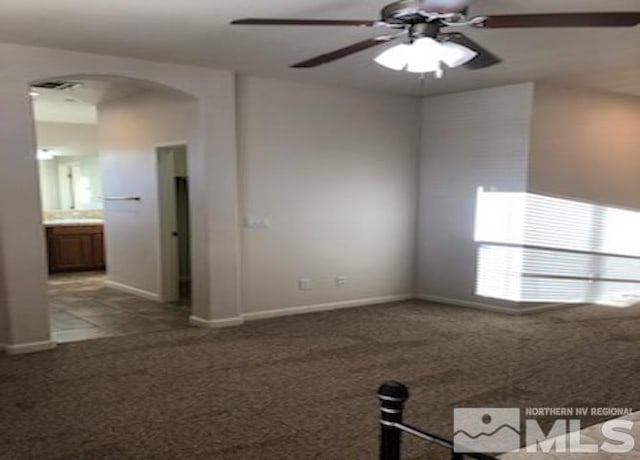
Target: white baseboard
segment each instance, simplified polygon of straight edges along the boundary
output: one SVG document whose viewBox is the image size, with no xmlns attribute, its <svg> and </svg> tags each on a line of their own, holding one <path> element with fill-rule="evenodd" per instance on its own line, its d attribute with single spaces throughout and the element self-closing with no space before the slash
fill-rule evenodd
<svg viewBox="0 0 640 460">
<path fill-rule="evenodd" d="M 162 300 L 160 295 L 155 293 L 137 288 L 121 283 L 109 280 L 104 281 L 104 286 L 114 289 L 134 295 L 150 300 L 158 302 L 161 302 Z"/>
<path fill-rule="evenodd" d="M 248 321 L 272 318 L 332 310 L 362 306 L 380 304 L 391 302 L 404 301 L 415 297 L 411 294 L 404 294 L 400 295 L 386 296 L 335 302 L 293 307 L 287 308 L 245 313 L 241 316 Z"/>
<path fill-rule="evenodd" d="M 247 313 L 242 314 L 241 316 L 214 320 L 207 320 L 193 315 L 189 319 L 190 324 L 199 327 L 217 328 L 237 326 L 249 321 L 272 318 L 318 312 L 369 305 L 381 304 L 383 303 L 408 300 L 415 297 L 411 294 L 397 295 L 371 298 L 325 303 L 321 304 L 301 306 L 279 309 Z"/>
<path fill-rule="evenodd" d="M 207 320 L 193 315 L 189 317 L 189 323 L 194 326 L 200 327 L 213 328 L 220 328 L 236 326 L 241 325 L 245 320 L 241 317 L 235 317 L 213 320 Z"/>
<path fill-rule="evenodd" d="M 21 344 L 9 345 L 2 345 L 0 348 L 4 350 L 8 354 L 14 355 L 17 354 L 24 354 L 38 352 L 52 349 L 57 346 L 56 342 L 52 340 L 45 341 L 35 342 Z"/>
<path fill-rule="evenodd" d="M 567 304 L 559 304 L 561 303 L 538 305 L 536 306 L 513 309 L 506 307 L 478 302 L 468 301 L 425 294 L 416 294 L 415 298 L 422 300 L 450 305 L 500 313 L 511 315 L 524 315 L 533 313 L 570 307 L 575 305 Z"/>
<path fill-rule="evenodd" d="M 546 311 L 557 310 L 575 307 L 581 305 L 585 305 L 581 303 L 572 303 L 574 304 L 566 303 L 549 303 L 551 304 L 546 304 L 528 307 L 521 309 L 522 314 L 528 314 Z"/>
</svg>

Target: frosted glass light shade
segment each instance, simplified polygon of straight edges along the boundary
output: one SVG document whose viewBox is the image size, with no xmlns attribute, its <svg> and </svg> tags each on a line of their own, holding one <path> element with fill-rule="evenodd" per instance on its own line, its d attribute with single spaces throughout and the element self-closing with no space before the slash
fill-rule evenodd
<svg viewBox="0 0 640 460">
<path fill-rule="evenodd" d="M 448 67 L 453 68 L 464 64 L 475 58 L 478 54 L 477 52 L 457 43 L 448 41 L 440 43 L 440 58 Z"/>
<path fill-rule="evenodd" d="M 441 73 L 442 71 L 439 57 L 440 53 L 440 44 L 435 40 L 428 37 L 417 39 L 410 47 L 409 62 L 408 60 L 406 71 L 413 73 L 431 73 L 429 72 Z"/>
<path fill-rule="evenodd" d="M 377 56 L 374 60 L 379 64 L 392 70 L 401 71 L 406 67 L 409 60 L 409 54 L 411 46 L 407 44 L 399 44 L 386 50 Z"/>
<path fill-rule="evenodd" d="M 438 78 L 442 76 L 442 62 L 451 68 L 465 64 L 477 56 L 477 52 L 466 47 L 453 42 L 441 42 L 429 37 L 423 37 L 410 44 L 400 44 L 386 50 L 374 59 L 379 65 L 398 71 L 404 70 L 413 73 L 434 73 Z"/>
</svg>

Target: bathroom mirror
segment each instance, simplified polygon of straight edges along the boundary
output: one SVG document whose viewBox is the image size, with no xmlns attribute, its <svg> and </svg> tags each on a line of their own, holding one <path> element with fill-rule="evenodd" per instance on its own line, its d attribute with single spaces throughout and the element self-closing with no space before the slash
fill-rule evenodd
<svg viewBox="0 0 640 460">
<path fill-rule="evenodd" d="M 98 157 L 97 155 L 66 156 L 60 155 L 53 149 L 38 149 L 38 166 L 40 182 L 41 196 L 43 210 L 96 210 L 103 209 L 101 180 Z"/>
</svg>

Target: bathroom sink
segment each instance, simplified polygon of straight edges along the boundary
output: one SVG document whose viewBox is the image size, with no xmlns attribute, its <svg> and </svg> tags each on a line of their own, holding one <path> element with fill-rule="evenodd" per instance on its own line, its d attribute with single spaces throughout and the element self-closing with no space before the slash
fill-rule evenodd
<svg viewBox="0 0 640 460">
<path fill-rule="evenodd" d="M 85 225 L 100 225 L 104 223 L 104 219 L 79 218 L 72 219 L 59 219 L 43 221 L 45 226 L 62 226 L 66 225 L 70 226 Z"/>
</svg>

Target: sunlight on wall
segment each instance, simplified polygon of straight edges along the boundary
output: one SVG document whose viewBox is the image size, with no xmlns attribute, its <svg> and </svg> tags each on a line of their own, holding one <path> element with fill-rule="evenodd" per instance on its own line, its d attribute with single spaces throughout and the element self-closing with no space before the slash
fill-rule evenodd
<svg viewBox="0 0 640 460">
<path fill-rule="evenodd" d="M 474 238 L 478 246 L 476 294 L 487 297 L 526 302 L 616 302 L 640 298 L 640 212 L 565 199 L 520 192 L 489 191 L 479 187 L 477 197 L 475 232 Z"/>
</svg>

